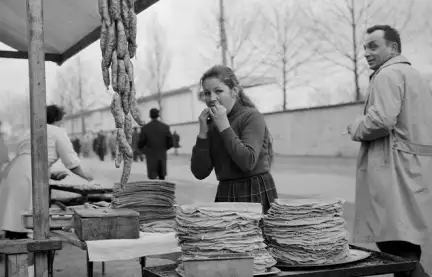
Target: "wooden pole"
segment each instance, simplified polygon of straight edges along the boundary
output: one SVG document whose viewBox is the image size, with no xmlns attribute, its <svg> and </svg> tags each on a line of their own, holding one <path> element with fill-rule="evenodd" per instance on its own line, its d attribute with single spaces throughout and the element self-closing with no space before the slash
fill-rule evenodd
<svg viewBox="0 0 432 277">
<path fill-rule="evenodd" d="M 29 65 L 30 110 L 31 116 L 30 122 L 31 128 L 31 150 L 32 172 L 32 192 L 34 223 L 34 238 L 35 240 L 48 238 L 49 234 L 49 207 L 48 168 L 47 145 L 46 110 L 46 98 L 45 67 L 44 45 L 43 24 L 43 0 L 27 0 L 27 17 Z M 48 277 L 48 257 L 47 252 L 35 252 L 35 277 Z"/>
<path fill-rule="evenodd" d="M 220 36 L 221 50 L 222 60 L 222 64 L 225 66 L 227 66 L 227 54 L 228 50 L 226 33 L 225 24 L 224 5 L 224 4 L 223 0 L 219 0 L 219 7 L 220 13 L 219 22 Z"/>
</svg>

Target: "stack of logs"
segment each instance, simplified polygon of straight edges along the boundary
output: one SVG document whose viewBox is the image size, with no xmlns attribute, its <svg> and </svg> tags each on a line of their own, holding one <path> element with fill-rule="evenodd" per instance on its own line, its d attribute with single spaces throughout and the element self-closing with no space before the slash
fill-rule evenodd
<svg viewBox="0 0 432 277">
<path fill-rule="evenodd" d="M 135 0 L 99 0 L 99 11 L 102 23 L 101 30 L 100 44 L 102 55 L 102 60 L 101 65 L 104 83 L 107 89 L 111 85 L 114 92 L 111 107 L 111 111 L 115 121 L 115 126 L 117 130 L 117 155 L 115 161 L 115 166 L 119 168 L 123 160 L 123 170 L 120 183 L 122 187 L 127 183 L 130 174 L 133 156 L 132 143 L 132 118 L 136 121 L 138 125 L 143 126 L 144 122 L 141 119 L 141 114 L 137 104 L 134 80 L 134 74 L 133 65 L 131 59 L 136 55 L 137 17 L 134 8 L 134 4 Z"/>
</svg>

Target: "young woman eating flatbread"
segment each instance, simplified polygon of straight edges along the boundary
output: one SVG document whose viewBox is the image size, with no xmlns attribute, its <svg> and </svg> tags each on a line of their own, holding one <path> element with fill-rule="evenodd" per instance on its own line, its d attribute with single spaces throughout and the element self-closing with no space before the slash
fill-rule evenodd
<svg viewBox="0 0 432 277">
<path fill-rule="evenodd" d="M 253 202 L 262 204 L 264 214 L 270 207 L 270 203 L 274 201 L 278 196 L 274 181 L 269 172 L 273 157 L 272 140 L 263 116 L 255 107 L 251 100 L 246 96 L 237 78 L 231 69 L 225 66 L 217 65 L 206 71 L 200 80 L 207 108 L 204 109 L 199 117 L 200 128 L 196 143 L 193 149 L 191 161 L 191 171 L 197 179 L 206 179 L 214 169 L 219 182 L 215 202 Z"/>
</svg>

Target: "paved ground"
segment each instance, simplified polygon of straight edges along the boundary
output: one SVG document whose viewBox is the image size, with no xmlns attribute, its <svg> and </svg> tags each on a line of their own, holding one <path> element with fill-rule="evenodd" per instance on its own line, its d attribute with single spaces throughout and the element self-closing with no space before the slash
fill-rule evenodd
<svg viewBox="0 0 432 277">
<path fill-rule="evenodd" d="M 352 230 L 354 211 L 354 175 L 355 161 L 351 159 L 334 158 L 284 157 L 276 157 L 272 171 L 276 182 L 280 197 L 327 197 L 331 196 L 341 197 L 347 200 L 345 207 L 344 216 L 347 221 L 348 229 Z M 209 176 L 206 180 L 200 181 L 194 178 L 189 169 L 189 157 L 185 156 L 176 157 L 170 156 L 168 167 L 168 173 L 169 179 L 177 183 L 176 198 L 177 202 L 181 204 L 213 201 L 216 190 L 217 181 L 214 175 Z M 64 249 L 57 254 L 55 266 L 55 277 L 68 277 L 85 276 L 85 253 L 77 248 L 65 244 Z M 85 169 L 91 171 L 97 180 L 106 186 L 112 186 L 113 182 L 120 180 L 121 170 L 115 168 L 112 161 L 101 162 L 94 159 L 83 159 L 82 164 Z M 106 277 L 115 276 L 119 277 L 134 276 L 139 276 L 139 263 L 135 259 L 130 261 L 108 262 Z M 141 180 L 146 179 L 145 163 L 134 163 L 130 180 Z M 430 246 L 426 251 L 425 256 L 428 265 L 432 266 L 432 250 Z M 162 264 L 170 261 L 158 259 L 150 259 L 148 264 Z M 95 276 L 101 276 L 100 264 L 95 264 Z M 81 181 L 76 177 L 68 177 L 70 182 Z M 68 196 L 63 193 L 56 196 L 60 197 Z M 362 245 L 370 248 L 374 245 Z M 2 272 L 0 268 L 0 277 Z"/>
</svg>

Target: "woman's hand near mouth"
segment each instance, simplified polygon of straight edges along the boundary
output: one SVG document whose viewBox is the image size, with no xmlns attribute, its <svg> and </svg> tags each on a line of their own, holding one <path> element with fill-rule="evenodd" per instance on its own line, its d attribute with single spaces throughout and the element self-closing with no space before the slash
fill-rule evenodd
<svg viewBox="0 0 432 277">
<path fill-rule="evenodd" d="M 214 107 L 209 108 L 209 113 L 219 131 L 221 132 L 226 129 L 230 127 L 230 124 L 227 117 L 227 112 L 226 108 L 217 102 L 216 101 Z"/>
<path fill-rule="evenodd" d="M 199 121 L 200 129 L 198 137 L 202 139 L 206 139 L 208 130 L 207 119 L 209 117 L 210 113 L 209 114 L 210 108 L 205 108 L 201 113 L 199 117 Z"/>
</svg>

